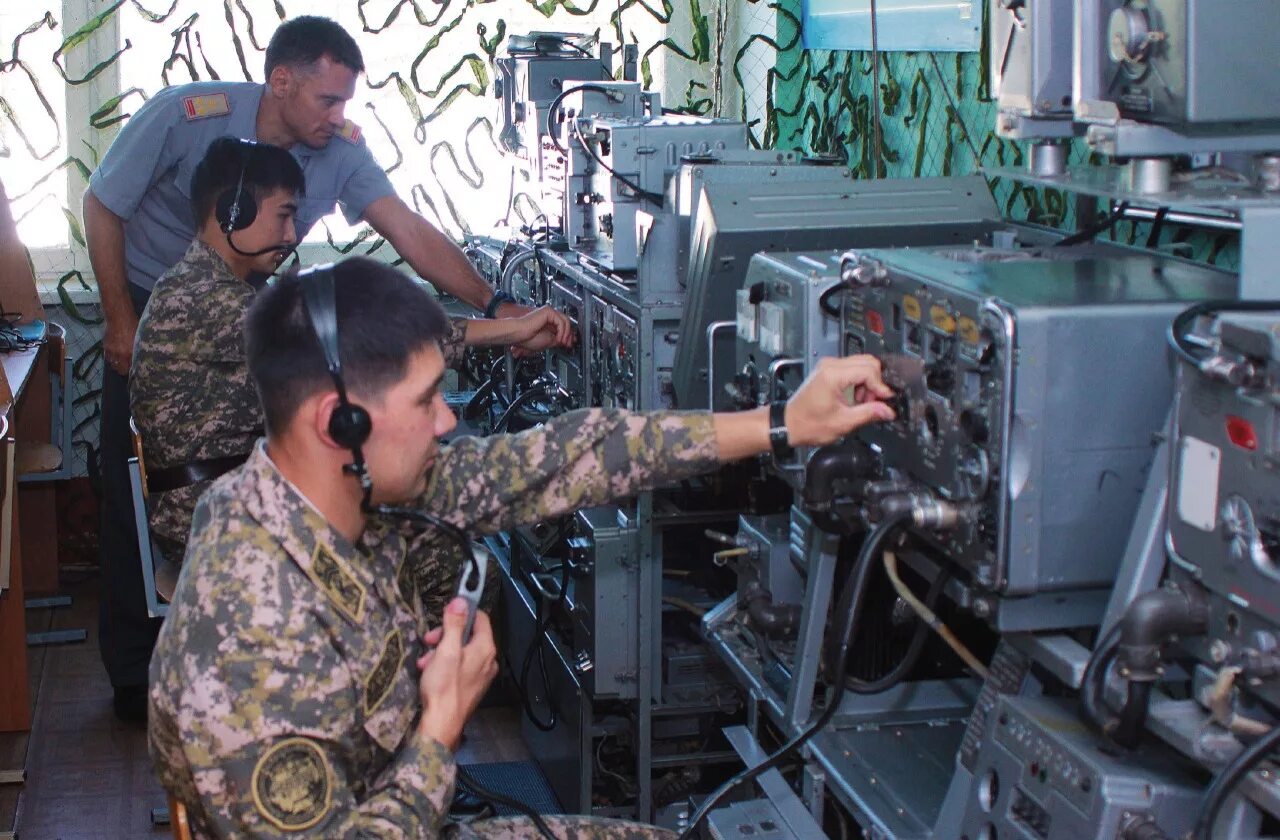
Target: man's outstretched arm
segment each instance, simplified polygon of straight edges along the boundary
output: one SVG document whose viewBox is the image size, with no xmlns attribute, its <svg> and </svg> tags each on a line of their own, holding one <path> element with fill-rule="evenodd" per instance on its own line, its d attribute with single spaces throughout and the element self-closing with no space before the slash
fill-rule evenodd
<svg viewBox="0 0 1280 840">
<path fill-rule="evenodd" d="M 525 433 L 458 439 L 442 452 L 420 505 L 462 528 L 488 534 L 559 516 L 586 507 L 603 504 L 708 472 L 722 463 L 764 453 L 770 449 L 768 408 L 733 413 L 677 412 L 638 413 L 616 410 L 590 409 L 569 413 Z M 892 409 L 881 401 L 893 394 L 881 378 L 879 361 L 868 355 L 824 360 L 788 403 L 785 418 L 792 446 L 812 446 L 831 442 L 868 423 L 893 419 Z"/>
</svg>

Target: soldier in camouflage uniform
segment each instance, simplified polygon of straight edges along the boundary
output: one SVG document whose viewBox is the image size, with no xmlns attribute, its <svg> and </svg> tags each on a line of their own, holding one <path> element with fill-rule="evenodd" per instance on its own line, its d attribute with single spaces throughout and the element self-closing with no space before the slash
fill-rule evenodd
<svg viewBox="0 0 1280 840">
<path fill-rule="evenodd" d="M 263 431 L 261 407 L 245 363 L 243 318 L 257 290 L 250 280 L 273 272 L 295 243 L 293 215 L 304 190 L 303 172 L 293 156 L 278 147 L 226 138 L 214 141 L 193 174 L 191 189 L 195 213 L 203 226 L 183 258 L 159 279 L 139 324 L 130 373 L 131 414 L 144 443 L 146 465 L 152 476 L 164 477 L 180 466 L 186 467 L 185 484 L 151 495 L 149 524 L 162 556 L 181 562 L 196 501 L 217 475 L 242 463 Z M 461 361 L 463 345 L 521 343 L 530 350 L 569 341 L 569 322 L 545 309 L 505 321 L 454 319 L 439 343 L 449 365 Z M 229 235 L 224 231 L 215 212 L 219 197 L 239 191 L 260 208 L 248 226 Z"/>
<path fill-rule="evenodd" d="M 456 768 L 450 751 L 497 669 L 491 626 L 480 612 L 469 644 L 460 641 L 467 608 L 460 599 L 450 602 L 441 628 L 430 629 L 408 566 L 404 526 L 372 506 L 408 502 L 475 532 L 491 533 L 609 502 L 708 471 L 723 462 L 769 450 L 769 421 L 764 409 L 730 414 L 586 410 L 570 413 L 519 435 L 459 439 L 441 450 L 436 442 L 456 424 L 439 391 L 444 361 L 435 338 L 447 329 L 443 313 L 431 298 L 393 269 L 358 257 L 335 267 L 338 350 L 351 400 L 367 409 L 373 430 L 363 446 L 348 452 L 332 438 L 331 417 L 342 404 L 303 306 L 299 280 L 291 274 L 258 295 L 246 321 L 248 366 L 263 400 L 268 435 L 241 468 L 219 479 L 197 505 L 184 572 L 151 663 L 150 745 L 163 785 L 186 806 L 196 836 L 423 837 L 534 837 L 530 821 L 508 819 L 444 826 Z M 859 357 L 825 362 L 785 408 L 785 425 L 795 445 L 825 444 L 866 423 L 893 417 L 875 359 Z M 636 824 L 564 816 L 552 824 L 557 837 L 658 838 L 670 833 Z M 352 476 L 352 462 L 368 468 L 369 491 Z"/>
</svg>

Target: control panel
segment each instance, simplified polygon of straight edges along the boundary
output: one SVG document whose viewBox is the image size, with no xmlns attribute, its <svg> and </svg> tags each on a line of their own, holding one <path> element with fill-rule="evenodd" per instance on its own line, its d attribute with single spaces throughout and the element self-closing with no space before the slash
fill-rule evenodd
<svg viewBox="0 0 1280 840">
<path fill-rule="evenodd" d="M 1280 574 L 1280 401 L 1276 400 L 1280 371 L 1280 341 L 1277 337 L 1277 314 L 1222 314 L 1211 331 L 1182 338 L 1198 359 L 1197 367 L 1180 361 L 1176 432 L 1172 452 L 1167 542 L 1174 580 L 1207 589 L 1208 616 L 1206 632 L 1180 640 L 1200 664 L 1213 669 L 1239 668 L 1252 687 L 1251 694 L 1280 707 L 1280 687 L 1273 677 L 1280 648 L 1280 599 L 1276 595 Z"/>
<path fill-rule="evenodd" d="M 1060 838 L 1109 840 L 1123 836 L 1180 836 L 1190 828 L 1203 789 L 1189 762 L 1159 744 L 1150 744 L 1130 754 L 1123 754 L 1096 737 L 1078 717 L 1073 702 L 1055 699 L 1002 696 L 979 754 L 976 778 L 959 835 L 974 840 L 991 837 L 1042 840 Z M 1146 823 L 1159 828 L 1164 834 L 1128 834 Z"/>
<path fill-rule="evenodd" d="M 886 379 L 897 391 L 895 422 L 867 427 L 861 436 L 880 450 L 890 475 L 959 505 L 964 514 L 957 528 L 923 535 L 984 588 L 1008 595 L 1109 587 L 1114 576 L 1173 389 L 1163 336 L 1169 320 L 1192 300 L 1231 294 L 1233 277 L 1212 269 L 1107 247 L 1001 249 L 978 246 L 848 252 L 842 256 L 841 274 L 850 289 L 843 296 L 843 353 L 869 353 L 881 358 Z M 1088 622 L 1085 616 L 1061 614 L 1059 620 Z"/>
</svg>

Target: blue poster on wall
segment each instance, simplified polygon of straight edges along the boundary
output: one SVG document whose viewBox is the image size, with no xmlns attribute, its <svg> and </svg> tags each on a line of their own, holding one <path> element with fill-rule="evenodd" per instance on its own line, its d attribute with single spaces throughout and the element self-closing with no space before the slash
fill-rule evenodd
<svg viewBox="0 0 1280 840">
<path fill-rule="evenodd" d="M 876 25 L 879 51 L 976 51 L 980 48 L 982 11 L 981 0 L 876 0 Z M 802 0 L 803 26 L 802 32 L 803 46 L 808 49 L 853 50 L 869 50 L 872 46 L 871 19 L 871 0 Z"/>
</svg>

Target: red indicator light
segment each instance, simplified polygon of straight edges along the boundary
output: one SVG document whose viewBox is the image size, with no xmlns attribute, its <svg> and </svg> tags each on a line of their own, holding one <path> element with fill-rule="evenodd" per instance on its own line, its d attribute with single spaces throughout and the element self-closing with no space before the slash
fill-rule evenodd
<svg viewBox="0 0 1280 840">
<path fill-rule="evenodd" d="M 884 322 L 880 313 L 874 310 L 868 310 L 866 314 L 866 321 L 868 330 L 873 333 L 879 335 L 883 335 L 884 331 Z"/>
<path fill-rule="evenodd" d="M 1226 421 L 1226 429 L 1228 437 L 1232 443 L 1238 447 L 1252 451 L 1258 449 L 1258 440 L 1254 428 L 1250 422 L 1237 416 L 1228 415 Z"/>
</svg>

